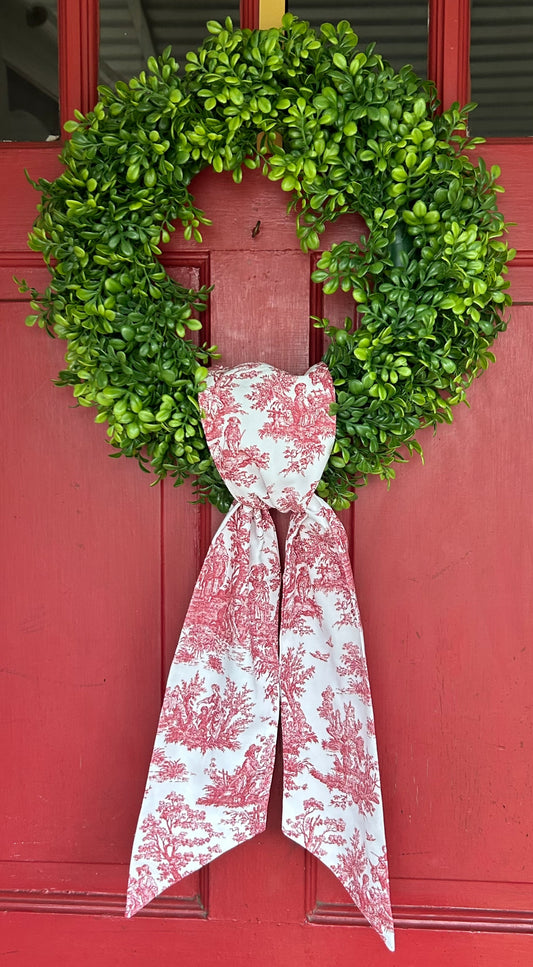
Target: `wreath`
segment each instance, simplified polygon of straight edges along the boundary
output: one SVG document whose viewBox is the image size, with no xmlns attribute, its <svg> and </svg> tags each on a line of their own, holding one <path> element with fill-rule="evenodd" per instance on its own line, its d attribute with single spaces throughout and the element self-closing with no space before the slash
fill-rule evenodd
<svg viewBox="0 0 533 967">
<path fill-rule="evenodd" d="M 414 434 L 422 427 L 452 421 L 452 410 L 476 375 L 495 359 L 488 348 L 506 324 L 501 311 L 511 302 L 504 276 L 513 253 L 501 239 L 506 226 L 496 204 L 498 167 L 488 170 L 481 158 L 475 163 L 464 153 L 484 140 L 467 136 L 468 106 L 441 112 L 434 88 L 405 65 L 398 74 L 370 45 L 362 50 L 349 23 L 323 24 L 318 32 L 288 13 L 277 30 L 234 29 L 231 20 L 207 23 L 209 34 L 198 50 L 187 53 L 183 77 L 168 47 L 159 59 L 149 58 L 147 71 L 112 88 L 102 87 L 94 110 L 64 125 L 71 136 L 60 155 L 66 170 L 54 181 L 31 182 L 43 194 L 29 244 L 43 255 L 53 279 L 43 294 L 20 282 L 37 312 L 26 320 L 67 341 L 66 369 L 59 374 L 57 385 L 71 385 L 79 406 L 97 406 L 96 423 L 106 423 L 113 456 L 132 456 L 160 478 L 170 475 L 178 485 L 192 475 L 197 497 L 226 510 L 231 499 L 216 470 L 203 435 L 197 398 L 216 348 L 193 341 L 209 292 L 181 287 L 167 276 L 157 257 L 179 221 L 186 240 L 201 241 L 201 226 L 210 222 L 195 204 L 189 184 L 204 167 L 232 171 L 234 182 L 241 182 L 243 167 L 259 169 L 288 193 L 302 251 L 318 250 L 324 227 L 343 213 L 360 213 L 369 234 L 337 244 L 321 254 L 313 277 L 328 295 L 339 288 L 352 294 L 359 310 L 359 325 L 316 320 L 328 338 L 325 359 L 336 386 L 337 441 L 317 492 L 336 509 L 346 508 L 370 473 L 391 481 L 395 463 L 422 449 Z"/>
</svg>

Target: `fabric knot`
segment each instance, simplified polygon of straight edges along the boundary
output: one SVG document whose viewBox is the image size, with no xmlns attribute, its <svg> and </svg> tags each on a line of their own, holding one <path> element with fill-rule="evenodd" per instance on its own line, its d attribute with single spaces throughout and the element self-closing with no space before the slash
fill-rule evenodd
<svg viewBox="0 0 533 967">
<path fill-rule="evenodd" d="M 249 493 L 238 499 L 234 505 L 240 505 L 245 511 L 252 515 L 259 515 L 269 511 L 269 505 L 260 497 L 257 494 Z"/>
<path fill-rule="evenodd" d="M 213 370 L 201 395 L 202 418 L 208 444 L 219 471 L 235 500 L 214 538 L 198 578 L 170 672 L 133 848 L 126 915 L 131 916 L 162 891 L 222 853 L 265 830 L 279 719 L 283 726 L 283 833 L 328 865 L 391 951 L 394 943 L 375 731 L 362 631 L 344 529 L 334 511 L 314 493 L 334 443 L 335 420 L 329 411 L 335 395 L 329 371 L 323 363 L 296 377 L 262 364 Z M 287 536 L 280 623 L 277 619 L 282 575 L 276 534 L 269 507 L 292 513 Z"/>
</svg>

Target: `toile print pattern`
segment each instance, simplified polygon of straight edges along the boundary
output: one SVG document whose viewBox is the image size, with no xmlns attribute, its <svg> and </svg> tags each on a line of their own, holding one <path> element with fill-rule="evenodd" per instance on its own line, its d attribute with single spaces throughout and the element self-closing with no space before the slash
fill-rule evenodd
<svg viewBox="0 0 533 967">
<path fill-rule="evenodd" d="M 132 854 L 126 914 L 131 917 L 162 891 L 224 852 L 265 830 L 278 727 L 281 720 L 283 752 L 283 832 L 329 866 L 391 951 L 394 943 L 376 741 L 362 630 L 344 530 L 335 513 L 314 493 L 335 441 L 335 420 L 329 411 L 335 393 L 327 366 L 314 366 L 303 376 L 295 377 L 265 364 L 244 364 L 233 369 L 213 369 L 200 399 L 204 429 L 212 456 L 235 501 L 215 535 L 196 584 L 169 675 Z M 277 538 L 269 507 L 292 513 L 287 538 L 280 616 L 281 573 Z"/>
</svg>

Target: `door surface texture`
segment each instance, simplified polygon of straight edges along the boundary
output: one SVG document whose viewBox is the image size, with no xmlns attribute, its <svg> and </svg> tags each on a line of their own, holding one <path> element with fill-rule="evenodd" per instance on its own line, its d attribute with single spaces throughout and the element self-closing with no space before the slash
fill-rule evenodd
<svg viewBox="0 0 533 967">
<path fill-rule="evenodd" d="M 38 198 L 24 176 L 54 178 L 60 171 L 57 140 L 0 142 L 0 300 L 2 356 L 2 608 L 0 664 L 1 709 L 0 954 L 16 967 L 165 967 L 178 964 L 193 967 L 385 967 L 524 967 L 533 963 L 533 844 L 532 733 L 533 637 L 533 383 L 533 143 L 526 137 L 491 137 L 481 150 L 487 164 L 500 164 L 505 192 L 500 201 L 517 255 L 509 271 L 514 302 L 507 331 L 495 343 L 496 364 L 468 391 L 471 408 L 456 407 L 454 424 L 423 434 L 425 466 L 416 457 L 400 467 L 391 487 L 372 479 L 343 519 L 349 535 L 366 643 L 381 768 L 397 953 L 388 953 L 330 871 L 280 832 L 281 773 L 276 765 L 266 832 L 225 854 L 160 897 L 131 921 L 123 918 L 129 858 L 166 677 L 199 568 L 220 514 L 191 502 L 191 488 L 156 484 L 129 459 L 109 460 L 104 426 L 94 424 L 94 410 L 75 408 L 71 391 L 52 385 L 65 354 L 62 343 L 23 325 L 30 306 L 12 281 L 14 275 L 44 290 L 48 277 L 40 257 L 26 248 Z M 284 192 L 253 170 L 236 186 L 228 175 L 206 170 L 195 179 L 195 198 L 212 220 L 198 245 L 176 231 L 161 260 L 176 281 L 213 286 L 205 321 L 209 342 L 222 348 L 224 364 L 261 360 L 301 374 L 322 355 L 310 315 L 341 319 L 354 308 L 346 296 L 324 296 L 310 278 L 317 258 L 301 253 Z M 78 108 L 88 111 L 96 99 L 99 25 L 114 23 L 108 5 L 91 0 L 57 3 L 58 85 L 62 123 Z M 469 99 L 470 10 L 467 0 L 431 0 L 428 38 L 429 70 L 445 104 Z M 323 246 L 361 233 L 360 220 L 346 216 L 327 229 Z M 146 56 L 151 3 L 129 3 Z M 259 9 L 252 2 L 241 9 L 243 25 L 258 26 Z M 357 6 L 338 12 L 357 28 Z M 335 18 L 325 9 L 314 11 L 319 20 Z"/>
</svg>

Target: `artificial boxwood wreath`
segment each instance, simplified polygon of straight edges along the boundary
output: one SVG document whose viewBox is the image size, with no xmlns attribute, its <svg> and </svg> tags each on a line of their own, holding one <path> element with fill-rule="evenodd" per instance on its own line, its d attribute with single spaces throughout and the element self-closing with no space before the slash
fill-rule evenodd
<svg viewBox="0 0 533 967">
<path fill-rule="evenodd" d="M 422 448 L 414 436 L 419 428 L 452 420 L 452 406 L 465 399 L 465 388 L 494 359 L 488 348 L 505 325 L 501 312 L 510 301 L 504 276 L 511 253 L 501 238 L 506 228 L 496 205 L 498 168 L 488 171 L 481 159 L 474 163 L 463 153 L 483 140 L 465 134 L 469 105 L 439 113 L 435 90 L 406 66 L 398 73 L 375 52 L 373 44 L 362 50 L 349 23 L 323 24 L 318 32 L 288 13 L 279 30 L 235 30 L 230 20 L 207 23 L 209 35 L 198 50 L 187 54 L 183 77 L 169 49 L 137 77 L 112 89 L 101 87 L 95 110 L 64 125 L 71 135 L 60 156 L 67 169 L 54 181 L 35 182 L 43 196 L 29 246 L 42 252 L 53 278 L 43 295 L 30 289 L 35 313 L 26 320 L 67 341 L 66 369 L 59 374 L 58 385 L 70 384 L 80 406 L 96 406 L 116 455 L 134 456 L 160 478 L 170 474 L 177 484 L 193 475 L 196 493 L 226 511 L 231 499 L 213 464 L 201 427 L 198 397 L 216 350 L 185 337 L 202 326 L 195 313 L 204 309 L 209 292 L 184 289 L 169 278 L 157 260 L 177 221 L 183 224 L 185 239 L 201 241 L 200 226 L 209 222 L 188 189 L 194 176 L 208 165 L 240 182 L 243 167 L 259 168 L 289 194 L 302 251 L 318 249 L 324 226 L 345 212 L 359 213 L 367 223 L 368 237 L 343 241 L 321 255 L 314 278 L 328 295 L 338 288 L 351 293 L 361 313 L 358 329 L 349 318 L 340 329 L 325 319 L 316 321 L 330 339 L 325 357 L 336 387 L 337 442 L 317 492 L 336 509 L 346 508 L 370 473 L 393 479 L 395 462 Z"/>
</svg>

